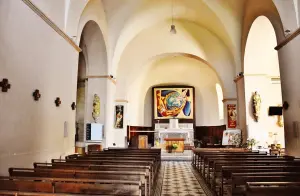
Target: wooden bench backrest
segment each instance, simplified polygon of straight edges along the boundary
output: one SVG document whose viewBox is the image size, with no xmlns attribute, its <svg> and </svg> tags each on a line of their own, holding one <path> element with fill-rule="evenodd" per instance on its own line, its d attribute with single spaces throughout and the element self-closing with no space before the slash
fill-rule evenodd
<svg viewBox="0 0 300 196">
<path fill-rule="evenodd" d="M 9 171 L 10 176 L 21 177 L 34 177 L 63 178 L 67 178 L 88 179 L 107 179 L 126 180 L 130 180 L 141 181 L 145 182 L 147 175 L 150 175 L 145 172 L 123 171 L 102 171 L 78 170 L 56 169 L 38 169 L 16 168 L 10 168 Z"/>
<path fill-rule="evenodd" d="M 38 168 L 47 169 L 47 168 L 52 169 L 65 169 L 84 170 L 89 170 L 108 171 L 140 171 L 149 172 L 150 170 L 150 166 L 146 166 L 128 165 L 96 165 L 88 164 L 60 163 L 34 163 L 34 168 Z"/>
<path fill-rule="evenodd" d="M 112 183 L 105 181 L 96 181 L 88 180 L 84 181 L 84 180 L 74 182 L 74 181 L 67 179 L 57 180 L 59 179 L 35 178 L 0 178 L 0 190 L 4 190 L 34 192 L 60 193 L 83 194 L 98 194 L 100 193 L 104 195 L 114 195 L 118 192 L 127 195 L 141 195 L 141 183 L 137 181 L 135 182 L 116 181 Z"/>
<path fill-rule="evenodd" d="M 289 166 L 250 166 L 252 167 L 246 166 L 242 167 L 238 166 L 239 167 L 230 166 L 228 167 L 224 166 L 226 167 L 222 167 L 222 176 L 225 178 L 230 178 L 232 173 L 246 173 L 265 172 L 300 172 L 300 165 L 299 167 L 295 166 L 287 167 Z"/>
</svg>

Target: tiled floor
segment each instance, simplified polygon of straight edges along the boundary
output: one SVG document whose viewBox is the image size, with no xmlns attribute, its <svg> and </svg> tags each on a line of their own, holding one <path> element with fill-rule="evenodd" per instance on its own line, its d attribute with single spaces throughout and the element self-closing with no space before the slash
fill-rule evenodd
<svg viewBox="0 0 300 196">
<path fill-rule="evenodd" d="M 169 153 L 165 150 L 162 149 L 161 154 L 161 159 L 164 161 L 168 160 L 168 161 L 172 160 L 173 161 L 191 161 L 192 159 L 192 151 L 190 150 L 184 150 L 184 152 L 182 153 Z"/>
<path fill-rule="evenodd" d="M 165 161 L 167 162 L 163 162 L 164 166 L 164 172 L 162 189 L 161 196 L 206 196 L 206 195 L 203 190 L 198 181 L 194 175 L 191 169 L 191 162 L 183 161 Z"/>
</svg>

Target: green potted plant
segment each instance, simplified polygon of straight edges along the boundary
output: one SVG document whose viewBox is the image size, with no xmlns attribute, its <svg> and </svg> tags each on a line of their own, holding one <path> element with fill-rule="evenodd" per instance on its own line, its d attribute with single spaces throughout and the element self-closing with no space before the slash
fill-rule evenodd
<svg viewBox="0 0 300 196">
<path fill-rule="evenodd" d="M 172 143 L 172 149 L 176 150 L 178 148 L 178 144 L 174 143 L 173 145 Z"/>
<path fill-rule="evenodd" d="M 252 150 L 253 146 L 255 146 L 258 142 L 253 138 L 251 139 L 247 139 L 247 144 L 249 149 Z"/>
<path fill-rule="evenodd" d="M 174 148 L 175 151 L 178 147 L 178 144 L 175 143 L 167 146 L 168 153 L 171 153 Z"/>
</svg>

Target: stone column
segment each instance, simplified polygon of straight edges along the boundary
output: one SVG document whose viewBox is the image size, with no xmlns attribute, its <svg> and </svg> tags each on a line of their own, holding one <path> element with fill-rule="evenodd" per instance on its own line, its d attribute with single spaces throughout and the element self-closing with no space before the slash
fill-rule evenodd
<svg viewBox="0 0 300 196">
<path fill-rule="evenodd" d="M 284 105 L 284 102 L 288 103 L 289 107 L 283 110 L 284 122 L 285 136 L 285 140 L 286 152 L 290 155 L 296 156 L 300 157 L 300 130 L 300 86 L 300 65 L 299 67 L 300 57 L 299 53 L 300 49 L 300 37 L 299 35 L 278 50 L 279 55 L 280 69 L 281 83 L 283 103 Z"/>
<path fill-rule="evenodd" d="M 245 97 L 245 83 L 244 78 L 245 77 L 241 76 L 239 77 L 238 77 L 234 80 L 236 84 L 237 94 L 237 111 L 238 115 L 237 126 L 238 129 L 241 129 L 242 133 L 242 142 L 244 142 L 246 141 L 248 136 L 246 122 L 246 107 L 245 102 L 246 104 Z"/>
<path fill-rule="evenodd" d="M 107 94 L 107 76 L 89 76 L 91 77 L 87 77 L 86 85 L 85 102 L 85 110 L 84 125 L 85 123 L 84 132 L 84 140 L 86 143 L 86 124 L 95 122 L 92 115 L 93 109 L 94 94 L 98 95 L 100 99 L 100 113 L 99 120 L 96 122 L 104 125 L 104 130 L 105 132 L 106 122 L 106 114 Z M 103 142 L 105 141 L 101 142 L 102 146 L 103 147 L 104 147 Z"/>
<path fill-rule="evenodd" d="M 104 135 L 105 139 L 104 143 L 105 148 L 111 147 L 115 147 L 114 134 L 114 113 L 115 109 L 114 106 L 115 100 L 116 84 L 115 80 L 109 77 L 108 76 L 107 83 L 107 91 L 106 98 L 107 100 L 105 109 L 107 110 L 105 112 L 106 116 L 104 129 L 105 131 Z"/>
</svg>

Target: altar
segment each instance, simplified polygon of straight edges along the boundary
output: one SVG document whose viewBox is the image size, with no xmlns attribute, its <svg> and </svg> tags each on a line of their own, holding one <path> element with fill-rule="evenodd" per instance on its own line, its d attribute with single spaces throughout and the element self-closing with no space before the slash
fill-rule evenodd
<svg viewBox="0 0 300 196">
<path fill-rule="evenodd" d="M 167 144 L 166 143 L 165 139 L 168 138 L 183 138 L 184 140 L 184 145 L 189 146 L 193 146 L 194 144 L 194 132 L 193 125 L 192 123 L 180 124 L 178 123 L 178 119 L 170 119 L 168 125 L 167 123 L 163 124 L 156 124 L 155 127 L 155 131 L 154 135 L 155 143 L 156 147 L 160 147 L 165 150 Z"/>
</svg>

